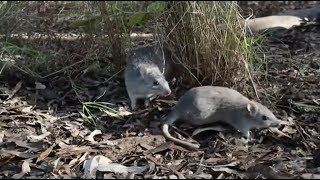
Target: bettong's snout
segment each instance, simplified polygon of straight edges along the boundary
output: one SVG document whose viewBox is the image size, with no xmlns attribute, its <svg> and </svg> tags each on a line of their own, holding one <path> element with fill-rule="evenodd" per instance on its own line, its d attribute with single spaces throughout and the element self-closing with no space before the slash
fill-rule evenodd
<svg viewBox="0 0 320 180">
<path fill-rule="evenodd" d="M 164 97 L 165 95 L 165 97 L 170 95 L 172 92 L 170 89 L 166 89 L 163 94 Z"/>
</svg>

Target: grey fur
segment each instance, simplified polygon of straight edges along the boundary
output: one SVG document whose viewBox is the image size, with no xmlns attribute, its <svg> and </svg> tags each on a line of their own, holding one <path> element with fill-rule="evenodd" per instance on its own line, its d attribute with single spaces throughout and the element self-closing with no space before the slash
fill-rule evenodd
<svg viewBox="0 0 320 180">
<path fill-rule="evenodd" d="M 150 98 L 154 98 L 157 96 L 166 96 L 171 94 L 171 90 L 169 86 L 168 82 L 171 78 L 170 76 L 172 72 L 172 66 L 173 62 L 167 49 L 162 49 L 155 46 L 148 46 L 139 48 L 133 51 L 128 58 L 128 61 L 126 66 L 124 75 L 126 88 L 131 102 L 131 107 L 134 111 L 137 107 L 137 99 L 143 99 L 145 106 L 148 106 L 150 102 Z M 160 85 L 154 85 L 155 80 Z"/>
<path fill-rule="evenodd" d="M 247 22 L 243 21 L 241 23 L 242 25 L 246 24 L 246 28 L 250 29 L 253 33 L 255 33 L 273 29 L 273 30 L 280 29 L 288 29 L 294 26 L 300 26 L 303 22 L 304 24 L 305 20 L 313 22 L 319 22 L 320 20 L 320 6 L 316 6 L 316 7 L 297 10 L 292 10 L 283 12 L 276 15 L 261 17 L 250 19 Z"/>
<path fill-rule="evenodd" d="M 192 144 L 175 138 L 170 135 L 168 130 L 169 126 L 178 120 L 196 126 L 204 125 L 220 121 L 227 123 L 244 134 L 248 138 L 250 138 L 250 129 L 257 128 L 257 129 L 261 128 L 274 127 L 278 126 L 281 122 L 268 108 L 257 102 L 250 100 L 235 90 L 226 87 L 212 86 L 202 86 L 193 88 L 188 91 L 181 97 L 176 105 L 171 112 L 167 115 L 166 120 L 162 126 L 163 133 L 166 138 L 184 146 L 195 149 L 199 147 L 199 145 Z M 266 120 L 263 119 L 265 115 Z"/>
</svg>

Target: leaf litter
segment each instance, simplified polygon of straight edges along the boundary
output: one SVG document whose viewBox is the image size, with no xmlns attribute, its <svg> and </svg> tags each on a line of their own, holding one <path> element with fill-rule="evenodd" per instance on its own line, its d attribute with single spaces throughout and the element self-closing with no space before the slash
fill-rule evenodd
<svg viewBox="0 0 320 180">
<path fill-rule="evenodd" d="M 320 134 L 319 92 L 320 78 L 319 26 L 309 26 L 290 29 L 281 36 L 276 38 L 270 37 L 266 39 L 265 53 L 269 60 L 268 69 L 270 75 L 268 83 L 258 85 L 261 101 L 273 107 L 278 116 L 286 122 L 281 128 L 253 132 L 258 142 L 251 144 L 246 144 L 242 136 L 230 129 L 217 126 L 195 129 L 186 129 L 182 136 L 187 135 L 201 144 L 200 149 L 195 151 L 188 150 L 164 139 L 156 123 L 151 127 L 152 121 L 156 121 L 169 110 L 157 107 L 135 113 L 131 113 L 128 109 L 128 100 L 126 96 L 124 86 L 116 80 L 112 79 L 105 86 L 105 82 L 87 77 L 83 80 L 88 88 L 77 94 L 87 100 L 97 100 L 113 103 L 115 111 L 101 111 L 92 113 L 96 118 L 97 126 L 89 126 L 79 113 L 80 106 L 68 102 L 77 102 L 77 97 L 69 90 L 59 89 L 55 86 L 45 82 L 35 82 L 32 87 L 18 80 L 12 87 L 1 81 L 0 90 L 0 178 L 99 178 L 167 178 L 171 179 L 200 178 L 207 179 L 218 178 L 284 178 L 288 179 L 301 178 L 315 179 L 320 177 Z M 176 101 L 160 99 L 154 102 L 155 107 L 160 104 L 164 107 L 171 107 Z M 260 2 L 267 4 L 261 7 L 277 7 L 266 2 Z M 263 14 L 263 8 L 257 12 Z M 88 87 L 95 87 L 91 92 Z M 60 111 L 52 110 L 54 106 Z"/>
</svg>

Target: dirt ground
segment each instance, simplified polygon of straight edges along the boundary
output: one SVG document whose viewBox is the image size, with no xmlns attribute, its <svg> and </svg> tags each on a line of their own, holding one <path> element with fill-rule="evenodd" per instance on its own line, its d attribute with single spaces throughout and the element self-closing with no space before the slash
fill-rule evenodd
<svg viewBox="0 0 320 180">
<path fill-rule="evenodd" d="M 116 77 L 111 79 L 103 78 L 94 79 L 87 77 L 83 79 L 83 83 L 86 87 L 87 96 L 92 98 L 101 96 L 100 101 L 104 100 L 115 104 L 121 113 L 112 117 L 104 111 L 98 115 L 98 123 L 96 127 L 83 123 L 82 108 L 77 99 L 77 95 L 70 90 L 71 84 L 62 84 L 59 88 L 43 83 L 36 84 L 25 82 L 23 78 L 0 82 L 0 178 L 74 178 L 78 177 L 117 178 L 197 178 L 201 179 L 228 178 L 320 178 L 320 33 L 320 27 L 316 25 L 310 25 L 305 27 L 299 27 L 281 32 L 274 36 L 266 38 L 263 48 L 268 62 L 268 75 L 264 76 L 257 86 L 261 101 L 273 110 L 278 117 L 289 122 L 291 125 L 284 125 L 277 130 L 269 130 L 253 131 L 255 137 L 259 142 L 246 144 L 242 135 L 230 128 L 225 131 L 204 131 L 192 137 L 202 145 L 199 150 L 191 151 L 165 140 L 159 129 L 159 118 L 164 115 L 173 105 L 171 101 L 156 101 L 152 108 L 129 115 L 128 108 L 129 102 L 122 78 Z M 315 1 L 304 3 L 297 1 L 285 1 L 279 4 L 266 1 L 246 1 L 241 4 L 244 16 L 250 12 L 248 7 L 252 7 L 254 13 L 257 17 L 275 14 L 284 10 L 306 8 L 320 3 Z M 98 164 L 103 164 L 105 169 L 100 169 L 96 172 Z M 190 135 L 194 129 L 183 129 Z M 53 80 L 57 84 L 59 80 Z"/>
</svg>

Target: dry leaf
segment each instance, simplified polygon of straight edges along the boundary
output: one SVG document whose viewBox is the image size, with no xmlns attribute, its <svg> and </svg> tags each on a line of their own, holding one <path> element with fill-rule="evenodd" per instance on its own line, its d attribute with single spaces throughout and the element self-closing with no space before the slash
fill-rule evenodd
<svg viewBox="0 0 320 180">
<path fill-rule="evenodd" d="M 35 82 L 35 89 L 42 90 L 46 88 L 46 86 L 41 83 L 37 82 Z"/>
<path fill-rule="evenodd" d="M 28 107 L 23 107 L 21 110 L 21 112 L 28 113 L 30 113 L 32 108 L 32 106 L 26 106 Z"/>
<path fill-rule="evenodd" d="M 41 146 L 40 145 L 37 147 L 33 147 L 29 146 L 27 142 L 15 139 L 9 139 L 8 142 L 13 142 L 18 146 L 26 148 L 28 148 L 30 152 L 37 152 L 41 150 Z"/>
<path fill-rule="evenodd" d="M 118 111 L 118 114 L 123 117 L 132 115 L 133 114 L 125 109 L 126 108 L 120 107 Z"/>
<path fill-rule="evenodd" d="M 293 127 L 287 126 L 283 128 L 282 132 L 286 133 L 293 134 L 297 133 L 297 130 L 292 128 Z"/>
<path fill-rule="evenodd" d="M 87 152 L 85 152 L 81 157 L 79 160 L 78 164 L 77 165 L 77 166 L 83 162 L 83 160 L 84 162 L 86 158 L 89 153 Z"/>
<path fill-rule="evenodd" d="M 254 164 L 254 165 L 248 168 L 246 172 L 246 173 L 249 178 L 258 178 L 256 177 L 271 179 L 287 179 L 290 177 L 285 177 L 283 176 L 278 172 L 273 169 L 275 168 L 272 168 L 266 165 L 262 164 Z"/>
<path fill-rule="evenodd" d="M 102 145 L 107 145 L 114 146 L 118 144 L 116 141 L 110 140 L 105 140 L 98 142 Z"/>
<path fill-rule="evenodd" d="M 123 119 L 123 115 L 122 117 L 119 112 L 114 113 L 108 110 L 101 110 L 108 115 L 108 116 L 117 118 L 118 119 Z"/>
<path fill-rule="evenodd" d="M 179 165 L 186 160 L 184 159 L 180 159 L 176 160 L 172 160 L 174 161 L 170 162 L 170 165 L 178 166 Z M 169 165 L 169 164 L 168 163 L 168 165 Z"/>
<path fill-rule="evenodd" d="M 316 174 L 306 173 L 304 174 L 302 174 L 302 178 L 305 179 L 320 179 L 320 174 Z"/>
<path fill-rule="evenodd" d="M 40 154 L 36 162 L 38 162 L 44 159 L 49 155 L 56 144 L 54 143 L 53 145 L 46 150 Z"/>
<path fill-rule="evenodd" d="M 32 142 L 36 142 L 41 140 L 45 138 L 51 134 L 50 132 L 46 132 L 46 133 L 39 135 L 31 135 L 27 138 Z"/>
<path fill-rule="evenodd" d="M 96 171 L 98 170 L 102 172 L 106 172 L 123 173 L 132 173 L 139 174 L 143 172 L 147 169 L 148 166 L 140 166 L 142 167 L 136 166 L 132 166 L 128 167 L 117 163 L 112 163 L 112 161 L 108 158 L 104 156 L 100 155 L 98 155 L 89 160 L 87 160 L 85 161 L 83 166 L 86 176 L 86 177 L 95 178 L 96 176 Z"/>
<path fill-rule="evenodd" d="M 204 162 L 209 163 L 215 163 L 220 162 L 218 161 L 222 159 L 220 158 L 209 158 L 205 160 L 204 161 Z"/>
<path fill-rule="evenodd" d="M 102 134 L 101 130 L 93 130 L 95 131 L 91 132 L 91 134 L 86 137 L 85 136 L 85 140 L 86 140 L 92 143 L 96 143 L 95 139 L 94 141 L 94 136 L 100 134 Z"/>
<path fill-rule="evenodd" d="M 96 177 L 96 173 L 98 165 L 101 164 L 108 164 L 112 162 L 109 158 L 106 157 L 101 155 L 96 155 L 98 156 L 94 156 L 92 159 L 86 160 L 84 162 L 83 167 L 86 179 L 87 178 L 94 178 Z"/>
<path fill-rule="evenodd" d="M 53 161 L 52 164 L 54 169 L 57 169 L 60 164 L 58 164 L 62 161 L 60 161 L 61 157 L 59 157 Z"/>
<path fill-rule="evenodd" d="M 234 167 L 240 164 L 238 163 L 240 162 L 230 162 L 232 163 L 221 165 L 215 165 L 214 168 L 227 167 Z"/>
<path fill-rule="evenodd" d="M 320 105 L 320 99 L 312 99 L 312 101 L 318 105 Z"/>
<path fill-rule="evenodd" d="M 222 173 L 215 179 L 226 179 L 224 173 Z"/>
<path fill-rule="evenodd" d="M 9 154 L 13 155 L 26 159 L 32 159 L 37 157 L 37 155 L 36 154 L 28 153 L 20 152 L 13 150 L 4 150 L 0 149 L 0 154 L 2 155 Z"/>
<path fill-rule="evenodd" d="M 168 179 L 178 179 L 178 177 L 176 175 L 172 174 L 171 176 L 170 174 Z"/>
<path fill-rule="evenodd" d="M 141 142 L 139 143 L 141 147 L 145 148 L 147 150 L 153 149 L 156 147 L 148 145 L 146 142 Z"/>
<path fill-rule="evenodd" d="M 72 159 L 69 163 L 68 165 L 71 167 L 75 165 L 79 160 L 77 157 L 76 159 Z"/>
<path fill-rule="evenodd" d="M 80 153 L 89 152 L 99 152 L 99 150 L 96 150 L 89 146 L 80 146 L 80 147 L 76 145 L 67 145 L 66 147 L 59 149 L 61 150 L 57 152 L 58 155 L 62 155 L 67 156 L 73 155 L 75 154 L 76 155 Z"/>
<path fill-rule="evenodd" d="M 148 166 L 132 166 L 128 167 L 120 164 L 115 163 L 112 163 L 108 164 L 99 164 L 97 168 L 97 170 L 101 171 L 102 172 L 106 172 L 123 173 L 131 173 L 140 174 L 146 170 Z"/>
<path fill-rule="evenodd" d="M 22 172 L 21 172 L 17 174 L 15 174 L 10 178 L 15 179 L 20 179 L 26 174 Z"/>
<path fill-rule="evenodd" d="M 7 100 L 11 99 L 20 89 L 22 84 L 22 81 L 19 81 L 16 85 L 14 89 L 11 93 L 7 98 Z"/>
<path fill-rule="evenodd" d="M 29 173 L 31 170 L 29 164 L 29 162 L 28 161 L 24 161 L 22 165 L 22 172 L 25 173 Z"/>
<path fill-rule="evenodd" d="M 239 176 L 241 178 L 245 177 L 244 176 L 242 173 L 236 170 L 228 168 L 229 167 L 215 167 L 211 168 L 213 171 L 224 172 L 225 172 L 229 174 L 235 174 Z"/>
<path fill-rule="evenodd" d="M 12 176 L 11 178 L 16 179 L 21 179 L 25 174 L 30 172 L 31 170 L 29 164 L 29 162 L 27 161 L 23 161 L 22 166 L 22 171 L 19 173 Z"/>
<path fill-rule="evenodd" d="M 3 141 L 4 135 L 4 131 L 1 131 L 0 134 L 0 143 L 4 142 Z"/>
<path fill-rule="evenodd" d="M 71 131 L 70 132 L 72 137 L 76 137 L 80 134 L 80 130 L 77 128 L 73 128 L 69 130 Z"/>
<path fill-rule="evenodd" d="M 210 174 L 205 173 L 201 172 L 201 173 L 194 176 L 194 178 L 198 179 L 202 178 L 200 179 L 212 179 L 212 175 Z"/>
<path fill-rule="evenodd" d="M 281 136 L 279 137 L 284 136 L 290 138 L 291 138 L 291 137 L 278 129 L 279 128 L 270 127 L 270 129 L 269 127 L 270 131 L 275 133 L 279 135 L 277 136 Z"/>
</svg>

